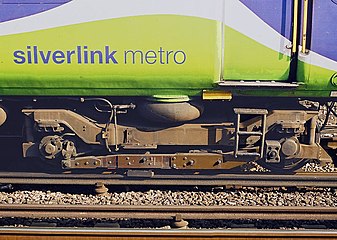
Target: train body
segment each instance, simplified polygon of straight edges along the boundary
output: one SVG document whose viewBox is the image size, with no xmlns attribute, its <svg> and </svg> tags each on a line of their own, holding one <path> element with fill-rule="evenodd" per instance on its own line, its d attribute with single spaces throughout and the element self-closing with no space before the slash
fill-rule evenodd
<svg viewBox="0 0 337 240">
<path fill-rule="evenodd" d="M 23 129 L 23 157 L 36 157 L 60 163 L 63 169 L 92 168 L 166 170 L 186 169 L 190 170 L 231 169 L 250 161 L 256 161 L 273 170 L 292 170 L 309 161 L 333 162 L 337 131 L 334 127 L 334 99 L 337 95 L 337 30 L 334 26 L 337 18 L 337 2 L 333 0 L 171 0 L 37 0 L 1 0 L 0 5 L 0 94 L 2 98 L 0 135 L 15 135 L 12 130 Z"/>
</svg>

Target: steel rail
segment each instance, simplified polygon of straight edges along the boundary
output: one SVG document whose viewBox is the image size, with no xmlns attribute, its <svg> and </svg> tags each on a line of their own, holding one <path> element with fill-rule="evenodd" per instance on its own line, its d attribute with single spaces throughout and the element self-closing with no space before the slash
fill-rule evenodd
<svg viewBox="0 0 337 240">
<path fill-rule="evenodd" d="M 175 186 L 179 185 L 202 186 L 240 186 L 263 187 L 330 187 L 337 188 L 337 173 L 304 173 L 293 175 L 252 174 L 229 174 L 207 175 L 171 175 L 155 175 L 152 177 L 135 178 L 114 174 L 54 174 L 32 173 L 2 172 L 0 174 L 0 184 L 15 184 L 48 185 L 93 185 L 98 182 L 101 182 L 106 185 L 140 185 Z"/>
<path fill-rule="evenodd" d="M 55 239 L 60 238 L 88 240 L 89 239 L 114 239 L 118 238 L 129 239 L 189 239 L 193 238 L 198 239 L 256 239 L 282 239 L 296 236 L 296 239 L 318 239 L 337 238 L 337 230 L 276 230 L 244 229 L 240 230 L 226 229 L 210 229 L 206 230 L 202 229 L 196 229 L 178 230 L 172 229 L 168 230 L 156 229 L 114 229 L 92 228 L 22 228 L 0 228 L 0 239 L 14 240 L 19 238 L 39 240 L 40 239 Z"/>
<path fill-rule="evenodd" d="M 337 220 L 337 208 L 329 207 L 265 207 L 255 206 L 251 207 L 217 206 L 210 207 L 198 206 L 157 206 L 149 205 L 145 206 L 123 205 L 41 205 L 19 204 L 0 204 L 0 217 L 14 217 L 37 218 L 95 218 L 100 219 L 104 218 L 109 219 L 123 218 L 138 219 L 170 219 L 174 218 L 193 219 L 249 219 L 272 220 Z"/>
</svg>

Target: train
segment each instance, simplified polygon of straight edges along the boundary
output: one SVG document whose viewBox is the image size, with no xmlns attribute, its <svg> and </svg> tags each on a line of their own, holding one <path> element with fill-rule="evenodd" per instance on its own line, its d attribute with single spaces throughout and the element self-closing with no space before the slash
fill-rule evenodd
<svg viewBox="0 0 337 240">
<path fill-rule="evenodd" d="M 248 162 L 255 162 L 272 172 L 294 173 L 304 165 L 311 162 L 322 165 L 333 164 L 336 159 L 337 133 L 335 100 L 337 93 L 337 0 L 327 0 L 131 0 L 1 0 L 0 6 L 0 135 L 3 140 L 13 136 L 19 139 L 21 150 L 6 146 L 2 151 L 20 151 L 24 163 L 32 159 L 53 164 L 61 171 L 75 171 L 108 170 L 112 173 L 122 172 L 130 177 L 152 176 L 159 173 L 213 174 L 240 170 Z"/>
</svg>

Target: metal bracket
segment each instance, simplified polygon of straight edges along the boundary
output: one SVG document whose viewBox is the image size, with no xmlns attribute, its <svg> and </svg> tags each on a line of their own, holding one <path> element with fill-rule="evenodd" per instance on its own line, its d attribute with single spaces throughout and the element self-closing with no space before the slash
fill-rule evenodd
<svg viewBox="0 0 337 240">
<path fill-rule="evenodd" d="M 266 140 L 266 163 L 279 163 L 280 161 L 280 152 L 281 146 L 280 142 L 272 140 Z"/>
</svg>

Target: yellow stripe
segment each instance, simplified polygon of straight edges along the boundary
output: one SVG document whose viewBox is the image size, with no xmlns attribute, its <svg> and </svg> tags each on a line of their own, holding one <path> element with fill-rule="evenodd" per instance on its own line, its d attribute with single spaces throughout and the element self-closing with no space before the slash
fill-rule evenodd
<svg viewBox="0 0 337 240">
<path fill-rule="evenodd" d="M 306 53 L 307 51 L 306 47 L 307 37 L 307 30 L 308 14 L 308 0 L 304 0 L 303 13 L 303 19 L 302 36 L 302 53 Z"/>
<path fill-rule="evenodd" d="M 208 90 L 207 90 L 204 90 L 202 96 L 204 101 L 205 100 L 231 100 L 232 98 L 232 93 L 227 91 Z"/>
<path fill-rule="evenodd" d="M 298 32 L 297 34 L 298 22 L 298 0 L 294 0 L 294 8 L 293 12 L 294 10 L 293 25 L 293 35 L 292 52 L 293 54 L 296 53 L 297 49 L 297 36 Z"/>
</svg>

